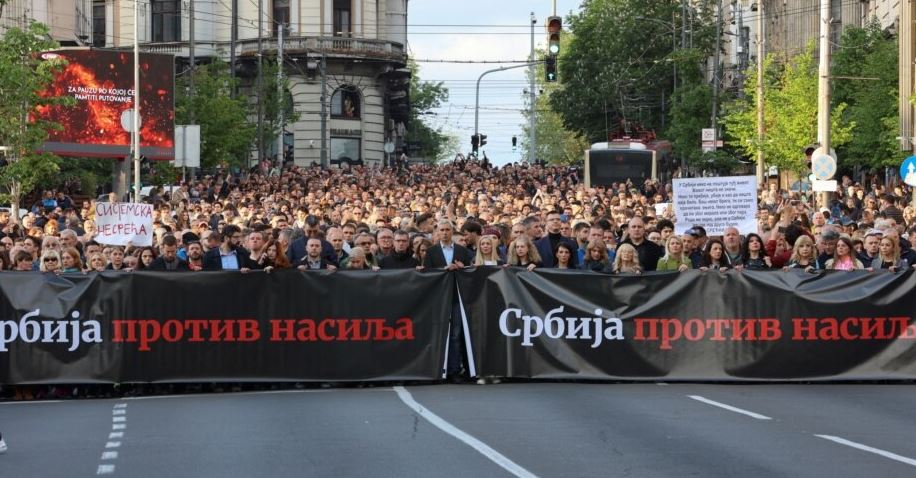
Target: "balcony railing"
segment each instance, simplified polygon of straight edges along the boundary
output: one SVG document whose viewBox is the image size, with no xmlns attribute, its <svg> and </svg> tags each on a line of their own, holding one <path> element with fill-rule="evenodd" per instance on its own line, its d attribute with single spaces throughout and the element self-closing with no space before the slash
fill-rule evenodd
<svg viewBox="0 0 916 478">
<path fill-rule="evenodd" d="M 342 56 L 356 58 L 378 58 L 389 59 L 393 61 L 403 61 L 407 58 L 402 44 L 383 40 L 339 37 L 293 37 L 284 39 L 284 50 L 292 54 L 307 51 L 324 53 L 331 56 Z M 147 52 L 188 55 L 188 42 L 160 42 L 142 44 L 141 49 Z M 228 57 L 229 42 L 205 42 L 197 41 L 195 48 L 201 56 L 206 56 L 208 52 L 222 50 Z M 236 55 L 241 56 L 254 56 L 258 50 L 258 42 L 256 38 L 236 41 Z M 262 38 L 262 51 L 275 51 L 278 47 L 278 42 L 276 38 Z"/>
</svg>

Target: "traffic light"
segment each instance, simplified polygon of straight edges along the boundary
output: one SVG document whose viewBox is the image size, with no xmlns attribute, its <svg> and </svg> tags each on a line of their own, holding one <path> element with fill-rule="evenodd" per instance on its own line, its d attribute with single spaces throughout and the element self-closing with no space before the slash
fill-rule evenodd
<svg viewBox="0 0 916 478">
<path fill-rule="evenodd" d="M 479 146 L 481 147 L 487 144 L 486 137 L 487 139 L 487 135 L 481 134 L 479 134 L 478 137 L 479 142 Z"/>
<path fill-rule="evenodd" d="M 557 56 L 560 51 L 560 36 L 562 29 L 562 18 L 558 16 L 550 16 L 547 20 L 546 25 L 548 36 L 548 53 L 552 56 Z"/>
<path fill-rule="evenodd" d="M 545 78 L 546 82 L 557 82 L 557 57 L 550 55 L 548 55 L 545 60 Z"/>
<path fill-rule="evenodd" d="M 480 139 L 478 134 L 475 134 L 471 136 L 471 140 L 472 150 L 473 152 L 477 152 L 479 145 Z"/>
<path fill-rule="evenodd" d="M 513 151 L 515 151 L 517 146 L 517 137 L 515 136 L 513 136 L 511 140 Z"/>
</svg>

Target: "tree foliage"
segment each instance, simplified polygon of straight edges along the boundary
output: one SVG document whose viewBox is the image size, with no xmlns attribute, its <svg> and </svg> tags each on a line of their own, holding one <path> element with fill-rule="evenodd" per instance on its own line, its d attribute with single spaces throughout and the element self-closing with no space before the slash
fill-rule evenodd
<svg viewBox="0 0 916 478">
<path fill-rule="evenodd" d="M 61 129 L 61 125 L 29 115 L 37 108 L 53 105 L 73 105 L 75 100 L 69 97 L 53 97 L 44 95 L 47 88 L 53 81 L 56 72 L 66 65 L 62 60 L 42 60 L 38 53 L 60 47 L 57 43 L 50 39 L 49 30 L 44 24 L 33 22 L 26 29 L 10 28 L 0 42 L 0 144 L 6 148 L 4 158 L 6 163 L 0 170 L 0 182 L 6 189 L 0 196 L 0 201 L 9 201 L 14 209 L 18 208 L 23 195 L 31 191 L 40 181 L 53 175 L 59 170 L 56 155 L 37 152 L 52 129 Z"/>
<path fill-rule="evenodd" d="M 898 165 L 903 156 L 900 150 L 900 143 L 895 139 L 899 135 L 898 100 L 899 95 L 898 78 L 898 49 L 897 40 L 886 35 L 876 21 L 863 28 L 848 28 L 844 30 L 840 45 L 833 58 L 832 73 L 834 77 L 878 78 L 872 80 L 837 78 L 833 80 L 833 104 L 847 103 L 846 119 L 856 125 L 856 133 L 848 143 L 837 149 L 841 164 L 849 166 L 858 165 L 875 168 Z"/>
<path fill-rule="evenodd" d="M 814 57 L 813 43 L 801 54 L 789 60 L 787 64 L 777 64 L 775 54 L 768 55 L 764 61 L 765 139 L 762 143 L 758 140 L 756 104 L 757 96 L 757 83 L 756 66 L 752 66 L 748 71 L 745 87 L 745 97 L 736 99 L 726 105 L 724 122 L 729 145 L 751 157 L 755 156 L 759 148 L 763 150 L 767 164 L 804 174 L 807 169 L 803 152 L 805 147 L 817 141 L 818 85 L 818 70 Z M 839 102 L 831 111 L 831 146 L 838 147 L 850 141 L 855 124 L 844 117 L 847 105 Z"/>
<path fill-rule="evenodd" d="M 201 128 L 201 167 L 207 169 L 219 166 L 243 166 L 247 164 L 247 159 L 256 136 L 256 126 L 249 121 L 248 101 L 243 97 L 232 98 L 231 91 L 234 84 L 229 72 L 228 65 L 224 62 L 217 60 L 210 64 L 196 68 L 195 72 L 193 93 L 189 92 L 187 76 L 179 78 L 176 84 L 176 124 L 199 124 Z"/>
<path fill-rule="evenodd" d="M 573 164 L 584 159 L 584 152 L 589 146 L 587 139 L 581 134 L 566 128 L 562 115 L 552 109 L 550 101 L 552 95 L 560 88 L 559 83 L 545 81 L 545 68 L 544 63 L 539 63 L 535 70 L 535 82 L 537 90 L 541 92 L 536 99 L 535 108 L 536 158 L 529 158 L 530 142 L 530 105 L 524 112 L 525 122 L 522 126 L 523 132 L 520 145 L 524 158 L 529 161 L 539 160 L 554 164 Z M 564 35 L 561 39 L 562 43 L 560 51 L 562 55 L 573 35 Z M 546 50 L 537 53 L 541 59 L 545 57 Z M 530 96 L 526 95 L 526 104 L 530 104 Z"/>
<path fill-rule="evenodd" d="M 662 108 L 661 93 L 672 91 L 674 64 L 686 71 L 686 67 L 697 63 L 711 52 L 713 36 L 711 26 L 703 20 L 713 18 L 709 13 L 709 2 L 701 2 L 694 6 L 693 48 L 672 48 L 672 35 L 679 33 L 681 22 L 681 2 L 677 0 L 585 0 L 578 14 L 571 15 L 565 20 L 571 27 L 572 39 L 562 50 L 558 67 L 561 86 L 551 97 L 550 105 L 562 116 L 565 125 L 582 134 L 590 141 L 606 141 L 606 124 L 616 125 L 621 118 L 637 122 L 647 129 L 658 129 L 666 112 Z M 680 44 L 679 34 L 675 41 Z"/>
<path fill-rule="evenodd" d="M 409 59 L 408 63 L 411 73 L 409 97 L 410 101 L 409 123 L 407 133 L 407 140 L 418 146 L 414 154 L 432 160 L 443 160 L 457 153 L 459 144 L 458 138 L 444 131 L 442 127 L 437 128 L 430 125 L 427 118 L 449 98 L 449 91 L 442 81 L 438 82 L 421 81 L 419 67 L 413 59 Z"/>
</svg>

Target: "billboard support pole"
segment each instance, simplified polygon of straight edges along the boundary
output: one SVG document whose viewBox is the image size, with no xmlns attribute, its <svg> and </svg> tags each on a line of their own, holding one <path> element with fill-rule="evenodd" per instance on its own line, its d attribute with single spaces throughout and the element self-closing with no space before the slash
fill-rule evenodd
<svg viewBox="0 0 916 478">
<path fill-rule="evenodd" d="M 133 115 L 133 128 L 132 135 L 134 166 L 134 181 L 133 202 L 139 202 L 140 198 L 140 135 L 139 131 L 140 117 L 139 76 L 139 44 L 138 35 L 139 7 L 140 1 L 134 2 L 134 23 L 133 27 L 134 43 L 134 99 L 133 104 L 134 108 Z"/>
</svg>

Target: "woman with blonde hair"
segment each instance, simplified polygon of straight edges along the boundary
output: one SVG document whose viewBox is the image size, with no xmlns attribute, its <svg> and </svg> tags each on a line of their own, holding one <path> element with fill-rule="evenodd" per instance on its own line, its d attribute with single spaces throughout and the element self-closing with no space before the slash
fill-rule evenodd
<svg viewBox="0 0 916 478">
<path fill-rule="evenodd" d="M 519 267 L 523 267 L 530 271 L 542 265 L 540 255 L 527 235 L 521 235 L 511 242 L 509 249 L 508 265 Z"/>
<path fill-rule="evenodd" d="M 691 268 L 691 260 L 685 256 L 683 248 L 683 241 L 678 235 L 671 235 L 665 243 L 665 255 L 658 260 L 656 271 L 671 271 L 682 272 Z"/>
<path fill-rule="evenodd" d="M 819 263 L 816 255 L 816 251 L 813 239 L 807 235 L 801 235 L 796 239 L 789 261 L 784 270 L 795 268 L 803 269 L 807 272 L 824 269 L 823 264 Z"/>
<path fill-rule="evenodd" d="M 39 269 L 42 272 L 49 272 L 60 273 L 61 269 L 61 262 L 59 253 L 55 250 L 47 250 L 42 253 L 40 260 Z"/>
<path fill-rule="evenodd" d="M 107 262 L 104 256 L 100 253 L 95 253 L 90 256 L 87 262 L 87 272 L 103 272 L 106 270 Z"/>
<path fill-rule="evenodd" d="M 613 267 L 609 260 L 607 247 L 604 241 L 600 239 L 596 239 L 591 241 L 587 244 L 584 259 L 580 267 L 583 270 L 590 270 L 595 272 L 608 273 L 612 272 Z"/>
<path fill-rule="evenodd" d="M 635 247 L 628 243 L 625 243 L 618 246 L 613 268 L 613 273 L 632 273 L 639 274 L 642 272 L 637 253 Z"/>
<path fill-rule="evenodd" d="M 870 271 L 884 269 L 894 272 L 907 269 L 908 264 L 907 260 L 901 258 L 899 242 L 895 236 L 884 236 L 880 241 L 878 254 L 873 260 L 868 269 Z"/>
<path fill-rule="evenodd" d="M 498 242 L 495 235 L 484 235 L 479 240 L 474 265 L 477 266 L 497 266 L 505 264 L 500 258 L 498 252 Z"/>
</svg>

